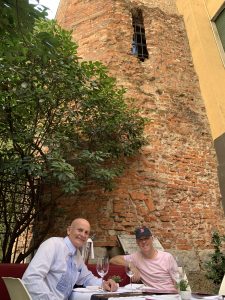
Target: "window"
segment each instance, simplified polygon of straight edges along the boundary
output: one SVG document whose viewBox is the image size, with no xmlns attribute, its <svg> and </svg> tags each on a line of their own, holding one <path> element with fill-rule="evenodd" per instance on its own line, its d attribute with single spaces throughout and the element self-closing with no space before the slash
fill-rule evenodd
<svg viewBox="0 0 225 300">
<path fill-rule="evenodd" d="M 218 46 L 219 46 L 220 52 L 223 60 L 225 63 L 225 3 L 220 9 L 216 15 L 212 20 L 213 27 L 215 34 Z"/>
<path fill-rule="evenodd" d="M 223 9 L 216 18 L 215 21 L 214 20 L 218 33 L 218 34 L 220 38 L 224 51 L 225 51 L 225 7 L 223 7 Z"/>
<path fill-rule="evenodd" d="M 147 48 L 146 41 L 144 25 L 143 17 L 142 12 L 140 9 L 136 9 L 132 10 L 132 23 L 134 31 L 133 36 L 132 46 L 131 49 L 131 53 L 136 56 L 141 60 L 139 61 L 144 61 L 145 59 L 149 57 Z"/>
</svg>

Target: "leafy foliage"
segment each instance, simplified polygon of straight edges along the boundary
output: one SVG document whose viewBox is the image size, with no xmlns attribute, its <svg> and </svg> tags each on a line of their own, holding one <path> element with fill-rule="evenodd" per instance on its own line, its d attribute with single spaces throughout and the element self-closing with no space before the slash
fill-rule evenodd
<svg viewBox="0 0 225 300">
<path fill-rule="evenodd" d="M 189 286 L 189 284 L 187 280 L 183 279 L 182 278 L 178 284 L 177 282 L 177 286 L 180 291 L 187 291 L 187 290 Z"/>
<path fill-rule="evenodd" d="M 46 12 L 47 8 L 39 5 L 39 1 L 37 0 L 35 4 L 29 4 L 29 0 L 0 0 L 0 30 L 1 34 L 9 34 L 15 37 L 21 37 L 22 34 L 25 34 L 31 30 L 32 30 L 34 24 L 36 19 L 43 18 L 48 14 Z"/>
<path fill-rule="evenodd" d="M 118 275 L 114 275 L 110 278 L 113 280 L 117 283 L 119 283 L 123 281 L 123 279 Z"/>
<path fill-rule="evenodd" d="M 14 171 L 22 173 L 27 172 L 32 176 L 38 176 L 48 180 L 49 175 L 58 182 L 62 182 L 64 191 L 68 192 L 77 191 L 87 178 L 103 182 L 107 185 L 118 172 L 112 168 L 103 164 L 109 159 L 132 154 L 142 145 L 143 139 L 140 134 L 143 129 L 143 120 L 132 110 L 128 108 L 123 99 L 124 90 L 116 88 L 115 80 L 107 75 L 105 66 L 97 62 L 84 62 L 80 64 L 76 55 L 76 46 L 71 40 L 70 33 L 63 30 L 53 21 L 39 21 L 31 38 L 31 46 L 22 52 L 18 47 L 17 56 L 9 62 L 2 52 L 1 76 L 2 86 L 0 136 L 2 142 L 1 149 L 4 169 L 10 168 L 13 160 L 11 156 L 9 161 L 6 157 L 10 152 L 14 157 Z M 51 47 L 46 44 L 46 40 L 51 41 Z M 78 176 L 76 170 L 80 170 Z"/>
<path fill-rule="evenodd" d="M 143 133 L 144 123 L 137 110 L 126 104 L 124 97 L 125 89 L 116 87 L 116 80 L 108 75 L 106 67 L 99 62 L 81 62 L 77 54 L 77 46 L 71 39 L 71 34 L 58 26 L 55 21 L 48 21 L 42 18 L 45 14 L 45 9 L 41 11 L 35 10 L 35 6 L 29 5 L 27 1 L 0 0 L 1 14 L 0 30 L 2 30 L 0 50 L 0 173 L 2 177 L 0 183 L 3 191 L 0 195 L 2 205 L 0 211 L 6 227 L 10 229 L 9 235 L 15 240 L 21 233 L 22 223 L 28 226 L 38 218 L 42 219 L 43 209 L 54 208 L 54 198 L 47 199 L 45 189 L 51 190 L 51 186 L 58 186 L 62 193 L 75 193 L 89 181 L 94 181 L 107 189 L 112 189 L 113 179 L 122 171 L 118 165 L 118 159 L 125 156 L 134 154 L 144 143 Z M 5 247 L 2 252 L 7 252 L 5 260 L 9 260 L 13 244 L 12 240 L 7 250 L 8 243 L 5 239 Z M 12 185 L 20 185 L 18 197 L 9 197 Z M 17 209 L 24 211 L 18 218 Z M 9 224 L 15 223 L 14 228 L 10 227 Z M 8 199 L 14 199 L 10 205 Z M 47 230 L 49 223 L 45 221 Z"/>
<path fill-rule="evenodd" d="M 210 259 L 206 264 L 206 271 L 207 269 L 206 277 L 211 280 L 212 280 L 215 285 L 220 285 L 222 281 L 223 277 L 225 273 L 225 255 L 221 250 L 222 245 L 225 240 L 225 235 L 220 236 L 218 232 L 214 232 L 212 236 L 212 242 L 214 246 L 214 253 L 210 255 Z"/>
</svg>

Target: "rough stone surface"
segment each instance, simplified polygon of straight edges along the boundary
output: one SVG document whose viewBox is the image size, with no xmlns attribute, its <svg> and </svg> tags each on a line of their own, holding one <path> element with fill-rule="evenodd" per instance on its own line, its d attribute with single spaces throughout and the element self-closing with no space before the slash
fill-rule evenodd
<svg viewBox="0 0 225 300">
<path fill-rule="evenodd" d="M 114 191 L 106 193 L 92 184 L 78 195 L 65 198 L 57 205 L 65 210 L 64 217 L 58 221 L 56 228 L 51 229 L 53 233 L 58 231 L 60 222 L 64 224 L 78 215 L 88 218 L 96 235 L 95 245 L 99 247 L 118 247 L 116 235 L 126 233 L 132 233 L 137 226 L 144 224 L 150 227 L 165 249 L 180 251 L 184 259 L 191 263 L 190 269 L 197 270 L 201 265 L 202 253 L 211 248 L 211 233 L 215 228 L 224 234 L 224 215 L 221 206 L 217 177 L 217 164 L 204 105 L 201 95 L 197 76 L 195 72 L 182 17 L 178 14 L 174 0 L 147 1 L 111 0 L 61 0 L 57 15 L 57 21 L 65 28 L 73 30 L 73 38 L 79 43 L 78 54 L 86 60 L 99 60 L 108 66 L 110 73 L 117 78 L 118 84 L 127 88 L 127 97 L 133 97 L 137 106 L 142 109 L 142 115 L 150 119 L 145 128 L 145 135 L 148 142 L 138 155 L 126 160 L 127 167 L 123 175 L 116 181 L 117 187 Z M 130 53 L 133 30 L 130 10 L 135 7 L 140 7 L 143 13 L 149 58 L 142 63 Z"/>
</svg>

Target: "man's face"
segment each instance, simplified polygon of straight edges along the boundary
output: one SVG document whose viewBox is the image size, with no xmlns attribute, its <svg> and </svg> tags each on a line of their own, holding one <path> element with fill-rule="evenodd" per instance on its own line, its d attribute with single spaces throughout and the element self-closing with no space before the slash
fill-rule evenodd
<svg viewBox="0 0 225 300">
<path fill-rule="evenodd" d="M 136 240 L 137 243 L 142 253 L 147 255 L 148 254 L 153 250 L 153 240 L 152 236 L 148 236 L 150 237 L 143 237 L 139 239 Z"/>
<path fill-rule="evenodd" d="M 77 219 L 72 222 L 72 224 L 67 229 L 67 233 L 69 238 L 73 245 L 77 248 L 81 248 L 86 242 L 89 236 L 90 230 L 90 225 L 88 221 L 84 219 Z"/>
</svg>

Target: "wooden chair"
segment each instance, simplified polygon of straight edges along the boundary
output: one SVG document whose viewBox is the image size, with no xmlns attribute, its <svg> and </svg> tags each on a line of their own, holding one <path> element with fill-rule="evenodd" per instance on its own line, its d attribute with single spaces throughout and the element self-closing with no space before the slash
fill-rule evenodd
<svg viewBox="0 0 225 300">
<path fill-rule="evenodd" d="M 11 299 L 12 300 L 32 300 L 31 297 L 28 292 L 21 279 L 20 278 L 6 277 L 2 277 L 6 286 Z"/>
</svg>

